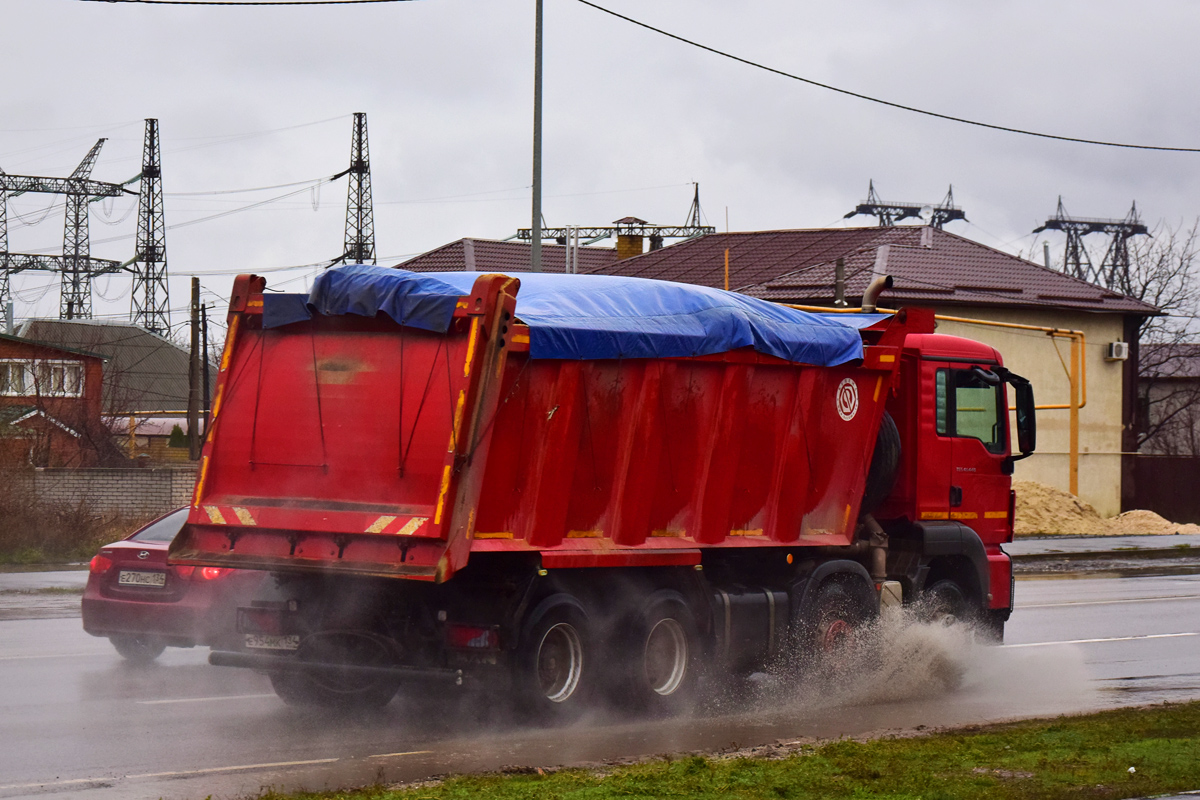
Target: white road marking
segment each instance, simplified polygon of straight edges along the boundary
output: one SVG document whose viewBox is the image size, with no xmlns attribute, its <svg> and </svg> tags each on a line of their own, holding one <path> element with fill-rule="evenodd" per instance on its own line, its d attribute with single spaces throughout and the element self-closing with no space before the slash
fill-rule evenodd
<svg viewBox="0 0 1200 800">
<path fill-rule="evenodd" d="M 1179 633 L 1155 634 L 1120 637 L 1096 638 L 1086 639 L 1014 644 L 1005 644 L 1001 647 L 1010 648 L 1018 648 L 1060 645 L 1125 641 L 1200 636 L 1200 632 L 1183 632 Z"/>
<path fill-rule="evenodd" d="M 97 655 L 105 651 L 99 651 L 91 653 L 67 653 L 53 654 L 33 655 L 11 656 L 0 656 L 0 661 L 21 660 L 46 659 L 55 658 L 70 658 Z"/>
<path fill-rule="evenodd" d="M 182 777 L 269 768 L 316 765 L 337 762 L 338 758 L 263 763 L 198 769 L 194 770 L 132 774 L 121 776 L 100 777 L 38 782 L 20 784 L 0 785 L 0 790 L 64 786 L 83 784 L 113 784 L 123 780 L 155 778 L 165 778 Z"/>
<path fill-rule="evenodd" d="M 1153 597 L 1089 601 L 1072 601 L 1057 603 L 1031 604 L 1017 604 L 1015 608 L 1020 609 L 1099 605 L 1134 603 L 1200 599 L 1200 595 L 1176 595 L 1172 596 L 1157 596 Z"/>
<path fill-rule="evenodd" d="M 136 701 L 137 704 L 150 705 L 207 702 L 229 700 L 236 700 L 266 698 L 274 698 L 277 696 L 273 693 L 262 693 L 258 694 L 250 694 L 231 696 L 219 696 L 192 698 L 184 698 Z"/>
<path fill-rule="evenodd" d="M 428 754 L 435 751 L 423 750 L 420 751 L 411 751 L 383 754 L 379 754 L 368 756 L 368 758 L 384 758 L 423 754 Z"/>
<path fill-rule="evenodd" d="M 336 762 L 339 758 L 329 758 L 325 759 L 303 760 L 294 761 L 263 763 L 198 769 L 194 770 L 133 774 L 124 777 L 128 779 L 136 779 L 170 777 L 181 777 L 247 770 L 324 764 Z"/>
<path fill-rule="evenodd" d="M 0 785 L 0 790 L 18 789 L 39 787 L 62 786 L 81 784 L 91 784 L 112 783 L 114 779 L 108 778 L 85 778 L 83 779 L 77 779 L 57 781 L 50 781 L 20 784 Z"/>
</svg>

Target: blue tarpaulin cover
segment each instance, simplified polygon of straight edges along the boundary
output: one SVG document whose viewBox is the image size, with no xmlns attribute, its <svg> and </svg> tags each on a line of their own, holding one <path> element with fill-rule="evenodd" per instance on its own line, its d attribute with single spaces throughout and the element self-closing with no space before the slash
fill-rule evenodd
<svg viewBox="0 0 1200 800">
<path fill-rule="evenodd" d="M 858 319 L 847 325 L 833 315 L 812 314 L 731 292 L 694 285 L 617 276 L 521 273 L 516 316 L 530 328 L 532 359 L 591 359 L 677 357 L 713 354 L 751 346 L 757 351 L 795 362 L 831 367 L 863 357 Z M 437 332 L 448 330 L 458 298 L 469 293 L 480 272 L 417 273 L 366 265 L 352 265 L 328 270 L 318 277 L 309 296 L 269 294 L 264 297 L 264 327 L 274 327 L 309 318 L 310 311 L 325 315 L 353 314 L 370 317 L 382 312 L 400 324 Z"/>
</svg>

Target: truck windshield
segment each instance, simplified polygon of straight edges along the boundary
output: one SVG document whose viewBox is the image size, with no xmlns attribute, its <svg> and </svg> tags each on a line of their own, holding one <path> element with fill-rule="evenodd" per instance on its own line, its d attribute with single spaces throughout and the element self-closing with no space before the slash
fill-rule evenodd
<svg viewBox="0 0 1200 800">
<path fill-rule="evenodd" d="M 1005 384 L 991 385 L 968 369 L 938 369 L 936 379 L 936 392 L 937 432 L 942 435 L 978 439 L 990 453 L 1002 453 L 1005 448 L 1004 402 L 1001 394 Z"/>
</svg>

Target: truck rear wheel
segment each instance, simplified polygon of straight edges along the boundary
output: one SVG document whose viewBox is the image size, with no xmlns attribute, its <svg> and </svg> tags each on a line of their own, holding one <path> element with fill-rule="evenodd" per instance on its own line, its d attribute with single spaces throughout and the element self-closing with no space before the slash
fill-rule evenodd
<svg viewBox="0 0 1200 800">
<path fill-rule="evenodd" d="M 676 713 L 684 709 L 693 698 L 697 677 L 696 662 L 698 646 L 698 629 L 693 615 L 684 599 L 677 591 L 663 590 L 651 595 L 628 627 L 618 655 L 626 666 L 625 686 L 633 703 L 653 713 Z"/>
<path fill-rule="evenodd" d="M 579 602 L 569 595 L 559 594 L 546 599 L 531 613 L 520 638 L 514 660 L 514 683 L 520 712 L 551 722 L 566 722 L 578 717 L 586 709 L 591 694 L 593 646 L 588 618 Z"/>
<path fill-rule="evenodd" d="M 386 674 L 367 676 L 348 670 L 339 670 L 338 665 L 387 667 L 395 664 L 394 654 L 388 644 L 377 636 L 364 632 L 348 631 L 312 634 L 303 640 L 296 654 L 298 660 L 328 665 L 327 669 L 309 672 L 274 671 L 269 676 L 274 690 L 281 700 L 290 705 L 353 709 L 381 707 L 389 703 L 401 684 L 399 679 Z"/>
</svg>

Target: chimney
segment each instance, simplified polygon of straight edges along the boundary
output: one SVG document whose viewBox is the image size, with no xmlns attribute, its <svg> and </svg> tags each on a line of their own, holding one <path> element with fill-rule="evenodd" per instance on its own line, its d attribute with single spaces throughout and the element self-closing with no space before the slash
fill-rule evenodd
<svg viewBox="0 0 1200 800">
<path fill-rule="evenodd" d="M 622 260 L 640 255 L 644 252 L 644 237 L 640 235 L 626 234 L 618 234 L 617 239 L 617 256 L 618 260 Z"/>
<path fill-rule="evenodd" d="M 5 313 L 5 330 L 7 335 L 11 336 L 15 335 L 14 304 L 11 300 L 6 304 Z"/>
</svg>

